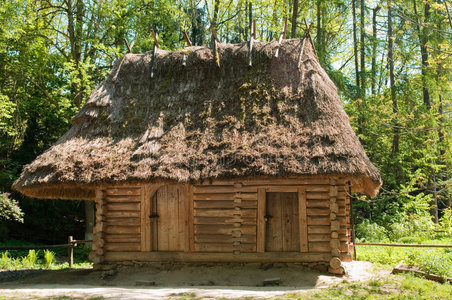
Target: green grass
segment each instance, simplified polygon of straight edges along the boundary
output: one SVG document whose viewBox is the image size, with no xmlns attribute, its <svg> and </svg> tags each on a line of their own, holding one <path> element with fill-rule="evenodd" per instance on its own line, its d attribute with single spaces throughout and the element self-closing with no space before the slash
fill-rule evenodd
<svg viewBox="0 0 452 300">
<path fill-rule="evenodd" d="M 385 265 L 389 265 L 393 267 L 403 260 L 403 265 L 416 265 L 422 270 L 430 273 L 452 278 L 452 249 L 446 248 L 412 248 L 394 247 L 372 246 L 357 246 L 357 260 L 368 261 L 378 264 Z"/>
<path fill-rule="evenodd" d="M 69 268 L 69 262 L 56 262 L 54 258 L 54 253 L 50 251 L 40 251 L 30 250 L 26 256 L 18 257 L 13 257 L 9 255 L 8 251 L 0 252 L 1 257 L 0 262 L 0 269 L 8 270 L 27 269 L 49 269 L 56 270 Z M 85 268 L 92 267 L 92 263 L 86 261 L 84 262 L 77 262 L 73 264 L 73 268 Z"/>
<path fill-rule="evenodd" d="M 282 296 L 275 297 L 272 299 L 450 299 L 452 294 L 452 285 L 448 284 L 442 284 L 420 278 L 410 275 L 395 275 L 385 278 L 373 279 L 369 281 L 361 282 L 345 282 L 328 288 L 300 293 L 287 294 Z"/>
</svg>

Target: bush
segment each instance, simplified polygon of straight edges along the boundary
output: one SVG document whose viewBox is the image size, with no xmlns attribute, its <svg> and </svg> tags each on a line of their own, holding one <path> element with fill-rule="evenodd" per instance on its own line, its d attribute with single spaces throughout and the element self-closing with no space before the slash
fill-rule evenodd
<svg viewBox="0 0 452 300">
<path fill-rule="evenodd" d="M 14 200 L 9 198 L 10 194 L 6 193 L 0 193 L 0 222 L 1 220 L 8 221 L 16 221 L 24 223 L 23 222 L 23 213 L 18 205 L 18 202 Z"/>
<path fill-rule="evenodd" d="M 368 220 L 366 219 L 361 223 L 356 226 L 356 233 L 357 239 L 358 237 L 360 241 L 371 242 L 379 242 L 383 241 L 387 239 L 387 230 L 383 227 L 375 223 L 372 223 Z"/>
</svg>

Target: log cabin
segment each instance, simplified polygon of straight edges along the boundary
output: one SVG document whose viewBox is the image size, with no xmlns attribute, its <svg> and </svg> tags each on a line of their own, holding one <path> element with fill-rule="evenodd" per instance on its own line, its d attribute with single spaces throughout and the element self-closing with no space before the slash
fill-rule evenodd
<svg viewBox="0 0 452 300">
<path fill-rule="evenodd" d="M 115 64 L 106 80 L 93 91 L 72 122 L 72 127 L 48 150 L 26 166 L 13 187 L 29 197 L 42 198 L 94 200 L 96 205 L 96 221 L 91 259 L 96 267 L 133 261 L 138 262 L 174 261 L 193 262 L 288 262 L 324 264 L 332 273 L 342 273 L 341 261 L 351 261 L 350 214 L 350 192 L 357 192 L 375 196 L 382 182 L 379 172 L 369 159 L 354 132 L 344 110 L 336 87 L 320 64 L 311 38 L 308 34 L 304 39 L 291 39 L 280 42 L 254 42 L 251 50 L 250 43 L 217 45 L 216 49 L 195 46 L 172 52 L 161 50 L 140 54 L 127 54 Z"/>
</svg>

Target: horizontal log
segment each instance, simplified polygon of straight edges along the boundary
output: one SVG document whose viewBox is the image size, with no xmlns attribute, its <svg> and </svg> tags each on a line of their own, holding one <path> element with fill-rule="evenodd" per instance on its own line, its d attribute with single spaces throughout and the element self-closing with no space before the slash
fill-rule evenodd
<svg viewBox="0 0 452 300">
<path fill-rule="evenodd" d="M 240 223 L 244 225 L 256 225 L 256 218 L 254 217 L 243 217 L 239 216 L 239 218 L 229 217 L 195 217 L 194 220 L 194 224 L 201 224 L 212 225 L 219 224 L 217 225 L 226 224 L 231 224 L 239 222 Z"/>
<path fill-rule="evenodd" d="M 106 189 L 106 195 L 140 195 L 141 193 L 141 188 L 139 187 L 129 187 L 125 188 L 110 188 Z"/>
<path fill-rule="evenodd" d="M 270 178 L 266 179 L 253 179 L 231 180 L 214 180 L 210 183 L 205 184 L 224 185 L 233 185 L 238 182 L 242 183 L 242 185 L 318 185 L 316 184 L 323 185 L 329 185 L 329 178 L 295 178 L 279 179 Z"/>
<path fill-rule="evenodd" d="M 307 199 L 310 200 L 329 200 L 330 198 L 329 191 L 325 190 L 325 192 L 307 192 Z M 337 196 L 335 197 L 338 199 L 345 199 L 346 195 L 346 193 L 344 192 L 339 192 Z"/>
<path fill-rule="evenodd" d="M 329 234 L 309 234 L 308 237 L 308 241 L 311 242 L 319 242 L 330 241 L 331 237 L 331 235 Z"/>
<path fill-rule="evenodd" d="M 115 243 L 140 243 L 141 241 L 141 236 L 138 234 L 130 234 L 124 235 L 126 234 L 120 235 L 122 234 L 105 234 L 104 237 L 105 242 L 108 243 L 110 242 Z"/>
<path fill-rule="evenodd" d="M 314 252 L 326 252 L 330 253 L 331 249 L 330 242 L 309 242 L 309 251 Z"/>
<path fill-rule="evenodd" d="M 122 195 L 116 196 L 118 195 L 110 195 L 105 198 L 105 199 L 107 203 L 123 203 L 136 202 L 140 202 L 141 200 L 139 196 L 133 195 L 124 196 Z"/>
<path fill-rule="evenodd" d="M 106 206 L 106 210 L 107 212 L 112 211 L 140 211 L 140 203 L 108 203 Z"/>
<path fill-rule="evenodd" d="M 243 200 L 244 201 L 253 200 L 257 201 L 257 193 L 252 193 L 240 192 L 236 192 L 234 198 L 234 199 L 239 198 Z"/>
<path fill-rule="evenodd" d="M 203 235 L 197 234 L 199 235 L 195 235 L 195 242 L 200 243 L 216 243 L 231 244 L 236 241 L 240 242 L 244 244 L 252 244 L 256 243 L 256 235 L 242 235 L 239 237 L 233 237 L 229 235 Z"/>
<path fill-rule="evenodd" d="M 407 273 L 413 273 L 424 277 L 430 280 L 436 281 L 442 283 L 446 282 L 452 283 L 452 277 L 448 278 L 439 275 L 433 274 L 428 273 L 421 270 L 418 267 L 414 266 L 403 266 L 399 264 L 392 270 L 392 274 Z"/>
<path fill-rule="evenodd" d="M 159 262 L 165 261 L 166 262 L 178 261 L 193 262 L 329 262 L 331 255 L 330 253 L 311 253 L 289 252 L 275 252 L 253 253 L 241 253 L 238 255 L 231 253 L 199 253 L 177 252 L 107 252 L 105 255 L 105 260 L 112 262 L 126 261 Z"/>
<path fill-rule="evenodd" d="M 257 201 L 242 201 L 239 203 L 233 201 L 235 200 L 213 200 L 201 201 L 198 200 L 194 201 L 194 208 L 220 208 L 218 209 L 225 208 L 233 208 L 237 207 L 244 208 L 252 208 L 257 209 Z"/>
<path fill-rule="evenodd" d="M 330 225 L 331 223 L 329 216 L 320 216 L 316 217 L 308 216 L 307 224 L 310 225 Z"/>
<path fill-rule="evenodd" d="M 138 243 L 108 243 L 104 245 L 104 250 L 109 251 L 140 251 L 140 244 Z"/>
<path fill-rule="evenodd" d="M 106 226 L 106 229 L 104 230 L 106 234 L 136 234 L 140 233 L 140 227 L 138 226 Z"/>
<path fill-rule="evenodd" d="M 239 228 L 234 227 L 230 225 L 195 225 L 195 236 L 199 234 L 203 235 L 204 234 L 222 234 L 231 235 L 233 231 L 240 231 L 242 235 L 247 235 L 256 234 L 256 226 L 254 226 L 244 225 Z"/>
<path fill-rule="evenodd" d="M 308 226 L 308 234 L 329 234 L 331 231 L 331 229 L 329 225 L 325 225 L 327 226 Z"/>
<path fill-rule="evenodd" d="M 229 193 L 220 193 L 216 194 L 214 193 L 208 193 L 202 194 L 204 193 L 198 194 L 193 194 L 193 200 L 197 201 L 198 200 L 228 200 L 233 201 L 235 198 L 235 194 L 231 189 L 231 192 Z"/>
<path fill-rule="evenodd" d="M 249 187 L 235 188 L 232 186 L 226 186 L 204 185 L 194 185 L 193 188 L 193 193 L 195 194 L 199 194 L 203 193 L 212 194 L 234 193 L 238 191 L 241 192 L 248 192 L 257 193 L 257 187 Z"/>
<path fill-rule="evenodd" d="M 105 220 L 105 221 L 107 225 L 120 226 L 140 226 L 141 224 L 141 220 L 138 218 L 109 218 Z"/>
<path fill-rule="evenodd" d="M 307 208 L 307 215 L 310 216 L 329 216 L 330 214 L 330 209 L 326 208 Z"/>
<path fill-rule="evenodd" d="M 328 208 L 329 210 L 330 205 L 330 201 L 328 200 L 309 200 L 309 198 L 306 202 L 306 207 L 309 208 Z"/>
<path fill-rule="evenodd" d="M 108 212 L 108 210 L 105 214 L 105 219 L 114 218 L 140 218 L 141 215 L 139 211 L 114 211 Z"/>
<path fill-rule="evenodd" d="M 235 246 L 231 244 L 223 244 L 203 243 L 195 243 L 195 251 L 200 252 L 214 252 L 225 253 L 232 252 L 237 250 L 241 252 L 255 252 L 256 250 L 256 245 L 254 244 L 242 244 Z"/>
<path fill-rule="evenodd" d="M 238 210 L 234 209 L 195 209 L 194 214 L 195 217 L 231 217 L 238 214 L 243 217 L 252 217 L 256 218 L 257 214 L 257 213 L 256 209 L 242 209 Z"/>
</svg>

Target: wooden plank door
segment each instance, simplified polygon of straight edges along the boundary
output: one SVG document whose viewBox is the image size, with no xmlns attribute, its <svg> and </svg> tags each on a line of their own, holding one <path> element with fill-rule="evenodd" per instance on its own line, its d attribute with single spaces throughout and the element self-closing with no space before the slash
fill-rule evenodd
<svg viewBox="0 0 452 300">
<path fill-rule="evenodd" d="M 265 250 L 271 252 L 300 252 L 300 246 L 298 198 L 298 193 L 294 192 L 268 192 L 266 195 L 266 215 L 265 217 L 267 221 L 266 229 Z"/>
<path fill-rule="evenodd" d="M 185 199 L 183 191 L 177 185 L 164 185 L 158 189 L 152 198 L 151 210 L 152 230 L 152 251 L 184 251 L 185 241 L 185 224 L 187 220 L 187 211 L 185 208 Z"/>
</svg>

